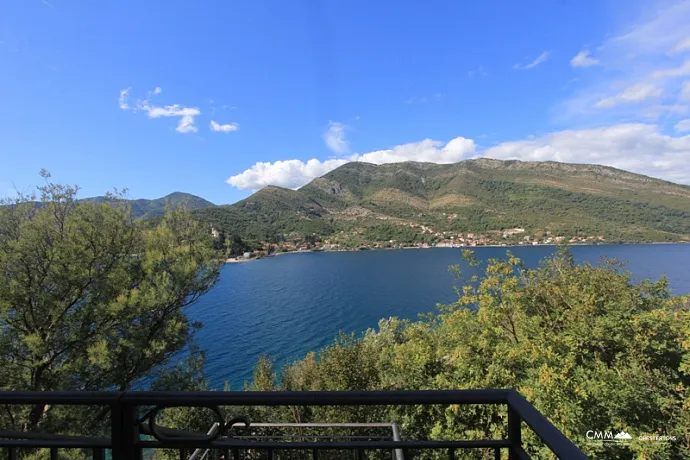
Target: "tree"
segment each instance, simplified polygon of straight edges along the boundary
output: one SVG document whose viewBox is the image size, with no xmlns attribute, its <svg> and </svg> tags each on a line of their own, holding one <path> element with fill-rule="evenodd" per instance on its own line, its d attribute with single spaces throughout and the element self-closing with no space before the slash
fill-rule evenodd
<svg viewBox="0 0 690 460">
<path fill-rule="evenodd" d="M 225 233 L 222 229 L 218 233 L 218 237 L 214 237 L 212 242 L 212 246 L 214 250 L 219 251 L 225 251 L 226 247 L 226 240 Z"/>
<path fill-rule="evenodd" d="M 156 228 L 145 229 L 133 221 L 129 208 L 116 194 L 109 195 L 106 203 L 76 202 L 78 188 L 50 183 L 49 174 L 43 173 L 47 184 L 40 188 L 40 202 L 29 196 L 4 201 L 0 209 L 0 271 L 4 274 L 0 289 L 0 386 L 3 390 L 127 390 L 169 363 L 171 358 L 190 344 L 197 324 L 190 324 L 183 310 L 212 287 L 218 278 L 219 264 L 212 250 L 209 233 L 183 211 L 170 211 Z M 37 405 L 26 411 L 8 407 L 0 422 L 16 429 L 30 429 L 40 426 L 58 425 L 65 413 L 43 405 Z M 90 433 L 97 424 L 94 420 L 81 419 L 68 425 L 73 432 Z"/>
<path fill-rule="evenodd" d="M 509 253 L 505 260 L 489 260 L 478 275 L 465 280 L 456 303 L 439 307 L 441 312 L 412 323 L 391 319 L 380 322 L 378 330 L 367 331 L 361 339 L 343 336 L 314 362 L 313 358 L 291 365 L 284 374 L 290 389 L 343 390 L 382 389 L 453 389 L 516 388 L 568 437 L 593 458 L 646 459 L 686 458 L 690 456 L 690 395 L 690 298 L 671 298 L 666 281 L 635 281 L 613 260 L 599 266 L 576 263 L 568 250 L 563 250 L 535 269 L 525 269 L 520 260 Z M 311 421 L 308 417 L 328 422 L 397 420 L 405 436 L 414 439 L 497 439 L 506 437 L 506 407 L 489 405 L 388 408 L 387 414 L 372 407 L 353 413 L 346 409 L 321 409 L 301 414 L 301 421 Z M 630 432 L 634 437 L 629 444 L 601 446 L 587 441 L 585 433 L 593 429 Z M 522 431 L 527 450 L 535 458 L 549 458 L 543 445 L 530 430 Z M 645 434 L 676 435 L 676 442 L 646 442 L 638 438 Z M 470 250 L 465 255 L 472 265 L 478 265 Z M 271 375 L 264 362 L 262 374 Z"/>
<path fill-rule="evenodd" d="M 229 257 L 237 257 L 242 255 L 246 252 L 251 252 L 252 249 L 250 245 L 246 242 L 238 235 L 234 235 L 231 239 L 226 239 L 226 245 Z"/>
</svg>

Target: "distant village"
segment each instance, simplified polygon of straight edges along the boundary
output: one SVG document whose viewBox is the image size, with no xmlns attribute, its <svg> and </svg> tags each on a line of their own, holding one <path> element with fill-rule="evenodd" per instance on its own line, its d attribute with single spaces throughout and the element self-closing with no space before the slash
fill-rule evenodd
<svg viewBox="0 0 690 460">
<path fill-rule="evenodd" d="M 364 241 L 362 230 L 344 231 L 322 238 L 315 234 L 305 235 L 298 232 L 292 232 L 283 236 L 284 241 L 271 243 L 262 241 L 260 249 L 244 253 L 236 259 L 246 260 L 291 252 L 318 251 L 343 251 L 381 249 L 426 248 L 436 247 L 459 248 L 489 246 L 524 246 L 557 245 L 566 242 L 573 244 L 594 244 L 606 242 L 605 235 L 568 236 L 555 235 L 550 231 L 538 231 L 530 234 L 522 227 L 480 233 L 468 232 L 437 231 L 429 226 L 410 223 L 405 225 L 416 232 L 422 241 L 401 241 L 393 239 L 382 241 Z M 211 229 L 212 236 L 217 239 L 221 234 L 215 229 Z"/>
</svg>

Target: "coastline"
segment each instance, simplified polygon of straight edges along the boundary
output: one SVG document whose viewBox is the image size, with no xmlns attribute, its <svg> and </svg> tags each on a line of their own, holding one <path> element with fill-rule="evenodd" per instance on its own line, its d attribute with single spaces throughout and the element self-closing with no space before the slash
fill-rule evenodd
<svg viewBox="0 0 690 460">
<path fill-rule="evenodd" d="M 242 263 L 273 258 L 271 257 L 282 256 L 292 254 L 317 253 L 322 252 L 326 253 L 349 252 L 384 251 L 397 250 L 411 250 L 434 249 L 467 249 L 472 250 L 484 248 L 519 248 L 524 247 L 528 248 L 533 247 L 557 247 L 561 245 L 551 243 L 550 244 L 528 245 L 495 245 L 467 246 L 454 247 L 440 246 L 418 247 L 414 246 L 397 248 L 368 248 L 364 250 L 358 249 L 316 250 L 308 250 L 280 252 L 259 258 L 241 259 L 226 259 L 224 263 Z M 624 242 L 622 243 L 608 243 L 598 244 L 576 243 L 569 243 L 568 246 L 610 246 L 633 245 L 663 245 L 690 244 L 690 242 Z"/>
</svg>

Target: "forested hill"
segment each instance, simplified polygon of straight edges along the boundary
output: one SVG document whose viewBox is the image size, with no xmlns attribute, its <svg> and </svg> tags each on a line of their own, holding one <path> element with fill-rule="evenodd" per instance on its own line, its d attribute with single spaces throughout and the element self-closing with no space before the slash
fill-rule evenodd
<svg viewBox="0 0 690 460">
<path fill-rule="evenodd" d="M 554 162 L 529 162 L 476 159 L 448 165 L 411 162 L 380 165 L 358 162 L 347 163 L 297 190 L 268 187 L 233 205 L 209 207 L 193 211 L 197 218 L 229 233 L 263 240 L 294 231 L 322 235 L 344 232 L 352 232 L 373 238 L 386 238 L 411 224 L 430 226 L 437 232 L 488 232 L 520 227 L 529 232 L 548 232 L 565 235 L 603 234 L 610 241 L 677 241 L 690 239 L 690 186 L 676 184 L 604 166 L 567 164 Z"/>
<path fill-rule="evenodd" d="M 148 219 L 165 215 L 166 210 L 181 207 L 190 210 L 200 209 L 215 206 L 214 204 L 202 198 L 192 194 L 180 192 L 174 192 L 164 197 L 156 199 L 144 199 L 128 200 L 132 210 L 132 214 L 135 219 Z M 87 198 L 80 201 L 105 202 L 108 198 L 102 196 L 98 197 Z"/>
</svg>

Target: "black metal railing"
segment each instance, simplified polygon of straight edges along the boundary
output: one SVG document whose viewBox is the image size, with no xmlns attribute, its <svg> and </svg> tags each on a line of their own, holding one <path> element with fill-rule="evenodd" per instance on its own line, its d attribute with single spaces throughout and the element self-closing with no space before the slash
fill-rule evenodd
<svg viewBox="0 0 690 460">
<path fill-rule="evenodd" d="M 379 452 L 378 458 L 407 459 L 423 451 L 443 452 L 445 458 L 454 459 L 461 451 L 482 449 L 492 451 L 494 458 L 529 459 L 522 440 L 525 424 L 560 459 L 587 459 L 580 450 L 515 390 L 450 390 L 444 391 L 292 392 L 20 392 L 0 392 L 0 406 L 24 405 L 31 406 L 101 406 L 109 410 L 109 436 L 78 436 L 0 429 L 0 447 L 8 459 L 20 458 L 18 452 L 44 447 L 52 459 L 58 459 L 62 449 L 81 449 L 90 451 L 92 460 L 136 460 L 144 458 L 144 453 L 154 449 L 171 449 L 178 452 L 181 460 L 260 458 L 274 459 L 289 458 L 326 458 L 325 452 L 349 452 L 352 458 L 362 459 Z M 288 436 L 274 434 L 276 429 L 300 424 L 253 423 L 241 416 L 225 421 L 221 407 L 290 406 L 409 406 L 414 405 L 503 405 L 507 407 L 507 436 L 503 439 L 469 440 L 408 440 L 394 422 L 341 424 L 311 424 L 311 428 L 363 428 L 377 425 L 390 428 L 390 435 L 312 435 Z M 162 410 L 179 407 L 202 408 L 213 413 L 214 423 L 207 432 L 199 433 L 159 426 L 156 418 Z M 236 430 L 244 425 L 251 429 L 244 435 Z"/>
</svg>

